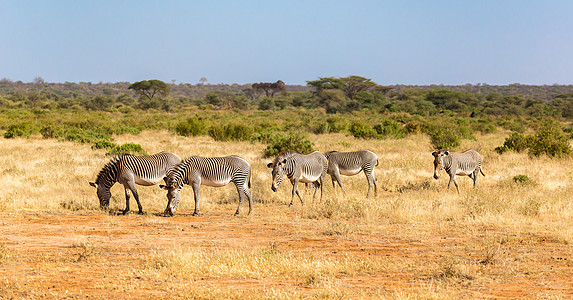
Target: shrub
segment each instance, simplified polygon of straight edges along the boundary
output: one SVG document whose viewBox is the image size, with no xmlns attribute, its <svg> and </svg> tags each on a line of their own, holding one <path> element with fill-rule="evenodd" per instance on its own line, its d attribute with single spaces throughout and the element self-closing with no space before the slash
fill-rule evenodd
<svg viewBox="0 0 573 300">
<path fill-rule="evenodd" d="M 571 149 L 569 145 L 569 139 L 558 126 L 558 124 L 551 122 L 544 123 L 535 135 L 529 138 L 529 153 L 536 156 L 544 154 L 551 156 L 563 156 L 571 154 Z"/>
<path fill-rule="evenodd" d="M 374 131 L 375 129 L 376 133 L 382 137 L 404 138 L 405 136 L 405 130 L 400 123 L 390 120 L 384 120 L 382 124 L 378 124 L 374 126 Z"/>
<path fill-rule="evenodd" d="M 19 123 L 21 124 L 16 124 L 9 126 L 9 127 L 6 132 L 5 131 L 4 137 L 8 139 L 11 138 L 22 137 L 29 138 L 31 133 L 30 124 L 28 123 Z"/>
<path fill-rule="evenodd" d="M 358 121 L 356 121 L 351 124 L 349 131 L 355 138 L 370 139 L 375 138 L 377 133 L 374 129 L 369 126 Z"/>
<path fill-rule="evenodd" d="M 203 135 L 207 132 L 207 127 L 206 123 L 203 118 L 202 118 L 197 115 L 193 117 L 181 122 L 176 125 L 175 130 L 177 134 L 184 136 L 196 136 Z"/>
<path fill-rule="evenodd" d="M 276 134 L 270 139 L 270 143 L 263 152 L 263 156 L 266 158 L 275 156 L 283 151 L 292 150 L 296 151 L 302 154 L 309 153 L 313 151 L 314 144 L 307 139 L 297 134 L 281 135 L 283 134 Z"/>
<path fill-rule="evenodd" d="M 91 148 L 94 149 L 104 149 L 109 151 L 117 147 L 118 146 L 117 144 L 107 140 L 99 140 L 94 143 Z"/>
<path fill-rule="evenodd" d="M 219 141 L 227 141 L 231 140 L 242 141 L 246 141 L 251 140 L 253 133 L 253 129 L 247 126 L 239 124 L 239 125 L 229 124 L 225 126 L 214 126 L 210 127 L 208 133 L 214 140 Z"/>
<path fill-rule="evenodd" d="M 438 127 L 429 133 L 431 139 L 431 143 L 438 149 L 452 149 L 458 147 L 460 144 L 459 137 L 459 133 L 455 130 L 450 127 Z"/>
<path fill-rule="evenodd" d="M 513 177 L 513 181 L 517 183 L 519 183 L 526 184 L 531 182 L 530 178 L 526 175 L 524 175 L 520 174 Z"/>
<path fill-rule="evenodd" d="M 563 156 L 571 154 L 571 149 L 569 145 L 569 137 L 559 128 L 557 123 L 551 122 L 545 122 L 538 130 L 535 135 L 526 136 L 520 133 L 512 133 L 512 135 L 506 139 L 503 146 L 497 147 L 494 149 L 501 154 L 509 150 L 521 152 L 529 148 L 529 154 L 536 156 L 544 154 L 551 156 Z"/>
<path fill-rule="evenodd" d="M 529 141 L 528 137 L 527 137 L 521 133 L 513 132 L 509 137 L 505 139 L 503 146 L 495 147 L 495 151 L 501 154 L 509 150 L 517 152 L 521 152 L 528 148 L 529 148 Z"/>
<path fill-rule="evenodd" d="M 147 152 L 143 149 L 141 145 L 133 143 L 127 143 L 120 146 L 116 145 L 116 146 L 106 153 L 106 155 L 114 155 L 121 154 L 125 153 L 135 155 L 147 155 Z"/>
</svg>

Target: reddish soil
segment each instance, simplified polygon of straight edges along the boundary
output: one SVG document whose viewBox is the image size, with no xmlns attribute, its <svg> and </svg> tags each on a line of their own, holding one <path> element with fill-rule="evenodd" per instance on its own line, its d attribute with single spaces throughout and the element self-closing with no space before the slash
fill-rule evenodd
<svg viewBox="0 0 573 300">
<path fill-rule="evenodd" d="M 387 266 L 389 271 L 371 275 L 351 276 L 338 276 L 352 299 L 353 290 L 387 291 L 389 298 L 394 293 L 407 294 L 424 292 L 423 286 L 431 286 L 440 283 L 455 297 L 484 298 L 533 298 L 542 296 L 573 297 L 573 265 L 571 259 L 571 245 L 550 238 L 536 236 L 507 238 L 492 262 L 484 262 L 487 272 L 475 279 L 440 274 L 439 267 L 445 257 L 453 256 L 475 261 L 478 266 L 484 257 L 482 252 L 463 247 L 485 237 L 478 236 L 468 237 L 467 230 L 454 227 L 440 230 L 412 225 L 388 225 L 385 233 L 376 232 L 337 236 L 321 234 L 320 223 L 328 220 L 305 220 L 300 218 L 295 210 L 279 206 L 265 208 L 266 212 L 277 215 L 284 214 L 286 220 L 265 220 L 255 215 L 247 218 L 231 216 L 232 210 L 210 211 L 197 218 L 183 212 L 171 218 L 156 216 L 131 214 L 126 216 L 43 213 L 17 213 L 0 215 L 0 241 L 4 254 L 0 253 L 0 287 L 0 298 L 80 298 L 84 297 L 109 298 L 150 298 L 167 296 L 174 292 L 165 288 L 164 279 L 147 278 L 138 274 L 144 259 L 154 251 L 164 251 L 179 245 L 190 248 L 244 249 L 273 246 L 283 250 L 306 252 L 335 257 L 345 255 L 356 257 L 378 256 L 393 259 L 396 265 Z M 206 278 L 181 285 L 197 284 L 225 289 L 292 289 L 301 292 L 310 292 L 315 288 L 288 281 L 221 278 Z M 406 238 L 411 230 L 425 230 L 427 239 Z M 86 250 L 86 243 L 96 248 Z M 479 232 L 497 230 L 489 228 Z"/>
</svg>

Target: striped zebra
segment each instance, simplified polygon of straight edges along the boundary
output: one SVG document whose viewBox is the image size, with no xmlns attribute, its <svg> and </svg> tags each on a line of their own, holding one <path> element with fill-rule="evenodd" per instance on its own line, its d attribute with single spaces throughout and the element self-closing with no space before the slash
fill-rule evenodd
<svg viewBox="0 0 573 300">
<path fill-rule="evenodd" d="M 137 190 L 136 185 L 150 186 L 158 184 L 165 176 L 168 170 L 180 162 L 181 159 L 175 154 L 167 152 L 161 152 L 156 154 L 148 156 L 135 156 L 128 154 L 122 154 L 115 157 L 106 164 L 97 175 L 95 182 L 89 182 L 90 185 L 96 188 L 101 208 L 108 208 L 111 195 L 110 188 L 117 182 L 123 185 L 125 190 L 126 204 L 123 215 L 130 211 L 130 193 L 132 193 L 138 205 L 139 214 L 143 213 Z"/>
<path fill-rule="evenodd" d="M 324 186 L 324 181 L 328 166 L 328 162 L 325 156 L 321 153 L 317 151 L 304 155 L 298 153 L 294 151 L 287 151 L 282 153 L 281 153 L 270 163 L 266 166 L 272 169 L 272 177 L 273 179 L 271 189 L 276 192 L 277 188 L 281 183 L 285 174 L 289 178 L 293 186 L 292 191 L 292 197 L 289 206 L 293 206 L 294 198 L 295 194 L 300 198 L 301 204 L 305 205 L 297 187 L 299 182 L 306 183 L 313 183 L 317 181 L 320 187 L 322 201 Z M 316 188 L 312 199 L 316 197 L 317 190 Z"/>
<path fill-rule="evenodd" d="M 331 176 L 333 186 L 336 190 L 336 184 L 337 182 L 344 194 L 346 194 L 341 179 L 340 175 L 351 176 L 355 175 L 362 171 L 363 171 L 368 182 L 368 188 L 367 197 L 371 194 L 372 186 L 376 197 L 377 193 L 377 180 L 374 173 L 374 167 L 378 165 L 378 157 L 374 152 L 367 150 L 360 150 L 362 151 L 348 152 L 343 152 L 331 151 L 326 153 L 325 156 L 328 160 L 328 169 L 327 173 Z"/>
<path fill-rule="evenodd" d="M 467 150 L 461 153 L 457 153 L 449 150 L 442 149 L 442 150 L 435 151 L 431 154 L 435 157 L 434 162 L 434 178 L 439 180 L 440 172 L 443 168 L 450 177 L 450 179 L 447 188 L 449 190 L 451 183 L 454 183 L 459 194 L 460 192 L 455 176 L 456 175 L 469 176 L 473 181 L 473 185 L 475 189 L 477 178 L 480 172 L 484 177 L 485 175 L 481 167 L 482 159 L 479 153 L 473 150 Z"/>
<path fill-rule="evenodd" d="M 252 208 L 252 195 L 250 190 L 251 182 L 251 165 L 243 158 L 236 156 L 218 157 L 210 158 L 193 156 L 186 159 L 169 171 L 165 180 L 167 185 L 160 185 L 161 188 L 167 190 L 167 195 L 168 203 L 164 214 L 174 215 L 181 200 L 180 195 L 181 188 L 186 184 L 191 185 L 194 192 L 195 207 L 193 215 L 198 217 L 200 209 L 199 192 L 201 185 L 217 187 L 224 186 L 231 182 L 235 183 L 239 196 L 239 204 L 234 216 L 239 215 L 240 207 L 246 195 L 249 202 L 249 214 L 251 214 Z"/>
</svg>

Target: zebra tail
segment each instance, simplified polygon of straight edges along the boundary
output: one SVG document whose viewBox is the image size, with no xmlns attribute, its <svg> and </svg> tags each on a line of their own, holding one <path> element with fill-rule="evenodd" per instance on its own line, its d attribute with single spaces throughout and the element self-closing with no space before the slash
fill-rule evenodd
<svg viewBox="0 0 573 300">
<path fill-rule="evenodd" d="M 485 177 L 486 176 L 481 168 L 480 169 L 480 173 Z"/>
<path fill-rule="evenodd" d="M 251 184 L 252 172 L 249 172 L 248 185 L 249 190 L 251 188 Z"/>
</svg>

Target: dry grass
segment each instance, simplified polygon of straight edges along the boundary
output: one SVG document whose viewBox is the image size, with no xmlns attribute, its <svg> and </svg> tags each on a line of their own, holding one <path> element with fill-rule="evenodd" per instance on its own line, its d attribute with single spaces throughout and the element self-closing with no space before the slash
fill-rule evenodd
<svg viewBox="0 0 573 300">
<path fill-rule="evenodd" d="M 467 141 L 461 148 L 477 149 L 484 158 L 483 168 L 486 176 L 478 178 L 478 188 L 474 190 L 470 178 L 458 178 L 461 194 L 445 190 L 448 178 L 432 179 L 432 159 L 429 138 L 420 135 L 398 140 L 358 140 L 341 134 L 312 136 L 319 151 L 370 149 L 379 155 L 379 164 L 375 172 L 379 183 L 378 197 L 366 198 L 367 182 L 362 174 L 343 178 L 347 194 L 334 193 L 328 177 L 323 201 L 312 200 L 311 190 L 303 192 L 304 206 L 296 199 L 294 207 L 289 209 L 291 184 L 285 181 L 275 194 L 270 189 L 270 172 L 266 166 L 270 159 L 261 159 L 263 145 L 244 142 L 221 143 L 207 137 L 191 138 L 177 137 L 165 132 L 145 132 L 139 135 L 116 136 L 117 143 L 140 143 L 148 153 L 171 151 L 183 158 L 192 155 L 212 156 L 239 155 L 251 162 L 253 169 L 252 189 L 255 201 L 253 215 L 246 216 L 246 204 L 238 218 L 232 218 L 238 199 L 234 185 L 221 188 L 202 187 L 202 217 L 192 219 L 193 191 L 187 186 L 181 191 L 182 201 L 175 218 L 159 217 L 166 204 L 165 193 L 157 187 L 137 187 L 146 216 L 115 216 L 125 205 L 123 188 L 117 185 L 112 188 L 111 213 L 99 210 L 95 190 L 88 183 L 108 160 L 103 151 L 92 151 L 89 146 L 38 138 L 6 140 L 0 138 L 0 226 L 8 231 L 0 240 L 0 297 L 33 298 L 65 297 L 68 290 L 45 292 L 46 276 L 63 276 L 69 273 L 87 277 L 108 272 L 115 280 L 96 280 L 82 292 L 101 298 L 124 291 L 134 298 L 158 298 L 167 294 L 174 298 L 252 298 L 256 299 L 339 298 L 448 299 L 483 297 L 518 297 L 567 298 L 571 293 L 573 227 L 573 183 L 572 159 L 531 158 L 524 154 L 508 153 L 501 156 L 492 150 L 503 143 L 504 134 L 478 136 L 477 141 Z M 60 236 L 52 258 L 30 250 L 25 242 L 14 242 L 16 236 L 28 234 L 27 227 L 12 225 L 9 220 L 18 220 L 28 225 L 42 219 L 45 214 L 59 220 L 66 231 Z M 93 223 L 65 225 L 71 217 L 93 218 Z M 535 184 L 521 184 L 512 179 L 519 174 L 527 175 Z M 10 269 L 41 274 L 31 279 L 12 273 Z M 46 247 L 42 235 L 41 226 L 39 248 Z M 26 270 L 27 263 L 35 264 L 32 270 Z M 74 280 L 66 283 L 73 288 Z"/>
</svg>

